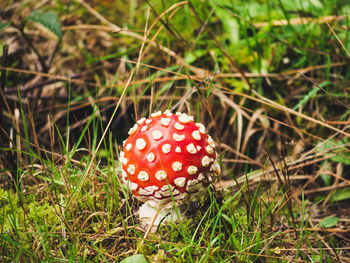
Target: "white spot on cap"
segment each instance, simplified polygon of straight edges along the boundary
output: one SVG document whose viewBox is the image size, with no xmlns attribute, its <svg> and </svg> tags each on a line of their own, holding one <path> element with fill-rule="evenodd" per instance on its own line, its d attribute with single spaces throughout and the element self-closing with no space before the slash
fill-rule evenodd
<svg viewBox="0 0 350 263">
<path fill-rule="evenodd" d="M 135 134 L 138 128 L 138 124 L 136 124 L 129 130 L 128 134 L 131 135 Z"/>
<path fill-rule="evenodd" d="M 164 170 L 160 170 L 158 171 L 157 171 L 155 175 L 156 179 L 160 181 L 164 180 L 167 176 L 166 172 Z"/>
<path fill-rule="evenodd" d="M 172 164 L 172 168 L 175 172 L 183 170 L 182 169 L 182 163 L 177 161 Z"/>
<path fill-rule="evenodd" d="M 174 181 L 175 185 L 179 186 L 177 187 L 182 187 L 184 186 L 186 182 L 186 178 L 184 177 L 178 177 L 180 178 L 176 178 Z"/>
<path fill-rule="evenodd" d="M 144 188 L 146 191 L 151 192 L 152 195 L 156 189 L 157 191 L 158 187 L 154 185 L 152 186 L 148 186 Z"/>
<path fill-rule="evenodd" d="M 193 143 L 192 143 L 188 145 L 187 146 L 186 148 L 188 152 L 192 154 L 196 154 L 197 152 L 197 150 Z"/>
<path fill-rule="evenodd" d="M 146 125 L 142 127 L 141 130 L 142 131 L 144 132 L 145 131 L 148 129 L 148 126 Z"/>
<path fill-rule="evenodd" d="M 175 189 L 173 185 L 165 185 L 161 187 L 160 190 L 164 192 L 169 190 L 170 189 L 172 191 Z"/>
<path fill-rule="evenodd" d="M 167 186 L 169 185 L 164 185 L 161 189 L 160 194 L 163 196 L 167 197 L 171 196 L 171 194 L 174 196 L 179 194 L 180 193 L 177 189 L 176 190 L 174 186 L 171 185 Z"/>
<path fill-rule="evenodd" d="M 124 157 L 120 157 L 120 160 L 123 165 L 126 165 L 128 161 L 128 159 Z"/>
<path fill-rule="evenodd" d="M 214 151 L 214 149 L 209 145 L 206 146 L 206 151 L 210 154 L 212 154 Z"/>
<path fill-rule="evenodd" d="M 200 123 L 196 123 L 196 125 L 199 129 L 200 133 L 205 134 L 205 129 L 204 125 Z"/>
<path fill-rule="evenodd" d="M 127 169 L 128 173 L 132 175 L 135 174 L 135 169 L 136 169 L 134 165 L 130 164 L 131 165 L 128 165 Z"/>
<path fill-rule="evenodd" d="M 145 149 L 146 145 L 146 141 L 142 138 L 140 138 L 136 140 L 136 147 L 138 150 L 142 150 Z"/>
<path fill-rule="evenodd" d="M 138 175 L 138 179 L 144 182 L 144 181 L 148 181 L 149 180 L 149 176 L 147 172 L 144 171 L 140 171 Z"/>
<path fill-rule="evenodd" d="M 183 113 L 180 112 L 176 112 L 175 115 L 179 116 Z"/>
<path fill-rule="evenodd" d="M 146 157 L 149 162 L 153 162 L 155 160 L 155 156 L 154 153 L 150 152 L 147 156 L 148 157 Z"/>
<path fill-rule="evenodd" d="M 124 140 L 123 143 L 123 148 L 125 146 L 126 140 Z"/>
<path fill-rule="evenodd" d="M 175 129 L 179 130 L 179 131 L 183 130 L 185 126 L 177 122 L 175 124 Z"/>
<path fill-rule="evenodd" d="M 175 149 L 175 152 L 180 153 L 181 153 L 181 149 L 178 145 Z"/>
<path fill-rule="evenodd" d="M 194 180 L 188 180 L 187 186 L 192 186 L 197 184 L 200 182 L 196 179 L 192 179 Z"/>
<path fill-rule="evenodd" d="M 177 194 L 180 194 L 180 191 L 176 189 L 172 192 L 173 196 L 179 195 Z"/>
<path fill-rule="evenodd" d="M 125 148 L 127 151 L 130 151 L 132 147 L 132 144 L 130 143 L 128 143 Z"/>
<path fill-rule="evenodd" d="M 217 176 L 219 176 L 221 172 L 221 170 L 220 166 L 217 160 L 215 160 L 210 169 L 210 171 L 215 172 L 213 173 Z"/>
<path fill-rule="evenodd" d="M 200 182 L 196 179 L 192 179 L 194 180 L 188 180 L 186 190 L 189 191 L 193 190 L 194 186 L 198 184 Z"/>
<path fill-rule="evenodd" d="M 126 184 L 128 182 L 128 178 L 123 176 L 122 179 L 122 181 Z"/>
<path fill-rule="evenodd" d="M 201 173 L 199 174 L 197 179 L 200 181 L 203 181 L 205 177 L 204 177 L 203 173 Z"/>
<path fill-rule="evenodd" d="M 199 130 L 194 130 L 192 133 L 192 137 L 196 140 L 201 140 L 201 136 Z"/>
<path fill-rule="evenodd" d="M 153 114 L 152 112 L 151 117 L 157 117 L 161 115 L 163 113 L 160 111 L 154 113 Z"/>
<path fill-rule="evenodd" d="M 190 116 L 189 118 L 189 116 L 185 114 L 181 114 L 178 118 L 180 122 L 185 123 L 185 124 L 190 122 L 192 120 Z"/>
<path fill-rule="evenodd" d="M 162 145 L 162 152 L 165 153 L 169 153 L 171 150 L 171 145 L 169 144 L 166 144 Z"/>
<path fill-rule="evenodd" d="M 141 119 L 136 122 L 141 125 L 146 119 L 147 118 L 141 118 Z"/>
<path fill-rule="evenodd" d="M 152 192 L 150 192 L 142 188 L 139 188 L 138 193 L 143 196 L 147 196 L 152 195 Z"/>
<path fill-rule="evenodd" d="M 200 146 L 196 146 L 198 152 L 199 151 L 200 151 L 202 147 Z"/>
<path fill-rule="evenodd" d="M 171 196 L 171 194 L 168 188 L 167 190 L 160 193 L 162 195 L 166 197 Z"/>
<path fill-rule="evenodd" d="M 119 158 L 120 160 L 123 165 L 127 165 L 126 164 L 128 160 L 129 159 L 125 158 L 125 154 L 122 150 L 120 153 L 120 157 Z"/>
<path fill-rule="evenodd" d="M 154 197 L 159 198 L 159 199 L 162 198 L 162 197 L 159 192 L 160 191 L 156 191 L 154 195 Z"/>
<path fill-rule="evenodd" d="M 167 117 L 171 117 L 173 115 L 170 110 L 165 110 L 164 115 L 165 113 Z"/>
<path fill-rule="evenodd" d="M 162 138 L 163 136 L 162 132 L 158 130 L 154 130 L 152 133 L 152 137 L 156 140 L 158 140 Z"/>
<path fill-rule="evenodd" d="M 197 173 L 198 169 L 196 166 L 191 166 L 193 165 L 189 166 L 187 170 L 188 172 L 188 174 L 192 175 Z"/>
<path fill-rule="evenodd" d="M 185 135 L 180 135 L 176 133 L 175 134 L 174 132 L 173 137 L 174 140 L 180 142 L 178 141 L 183 141 L 185 139 Z"/>
<path fill-rule="evenodd" d="M 215 146 L 215 144 L 211 136 L 208 136 L 208 142 L 210 146 L 214 148 Z"/>
<path fill-rule="evenodd" d="M 129 189 L 132 190 L 132 191 L 137 189 L 138 188 L 138 184 L 133 182 L 129 182 Z"/>
<path fill-rule="evenodd" d="M 127 182 L 128 178 L 127 180 L 128 176 L 124 169 L 121 169 L 122 173 L 122 178 L 124 182 Z"/>
<path fill-rule="evenodd" d="M 147 119 L 146 122 L 146 124 L 150 124 L 152 121 L 152 119 Z"/>
<path fill-rule="evenodd" d="M 166 126 L 164 127 L 168 127 L 170 123 L 171 119 L 169 118 L 162 118 L 161 121 L 161 125 Z"/>
<path fill-rule="evenodd" d="M 204 156 L 201 161 L 203 167 L 208 167 L 211 161 L 209 157 L 208 156 Z"/>
</svg>

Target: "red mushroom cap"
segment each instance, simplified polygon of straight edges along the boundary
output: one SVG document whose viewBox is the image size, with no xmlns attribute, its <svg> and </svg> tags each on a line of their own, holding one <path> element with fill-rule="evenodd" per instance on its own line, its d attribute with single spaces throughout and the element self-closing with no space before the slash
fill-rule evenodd
<svg viewBox="0 0 350 263">
<path fill-rule="evenodd" d="M 202 190 L 212 181 L 212 175 L 220 175 L 220 168 L 217 161 L 217 154 L 214 149 L 215 145 L 213 140 L 210 136 L 206 134 L 203 124 L 193 122 L 193 117 L 179 113 L 173 114 L 169 111 L 165 111 L 162 115 L 160 111 L 152 114 L 148 119 L 142 118 L 129 131 L 129 137 L 124 143 L 124 148 L 120 155 L 120 160 L 122 164 L 122 171 L 123 181 L 128 184 L 131 191 L 137 198 L 143 201 L 151 200 L 160 203 L 166 203 L 171 202 L 171 195 L 177 200 L 185 199 L 189 194 L 196 193 Z"/>
</svg>

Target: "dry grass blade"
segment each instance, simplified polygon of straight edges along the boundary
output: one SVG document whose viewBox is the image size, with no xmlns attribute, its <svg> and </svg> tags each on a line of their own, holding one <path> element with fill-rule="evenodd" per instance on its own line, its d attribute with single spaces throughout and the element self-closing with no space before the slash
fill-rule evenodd
<svg viewBox="0 0 350 263">
<path fill-rule="evenodd" d="M 294 18 L 287 20 L 288 19 L 269 21 L 271 22 L 266 22 L 254 23 L 254 27 L 255 26 L 259 28 L 267 26 L 285 26 L 289 24 L 294 25 L 298 25 L 312 23 L 327 23 L 327 24 L 332 21 L 337 21 L 341 20 L 346 19 L 346 16 L 323 16 L 325 17 L 316 18 L 316 19 L 312 17 L 300 17 Z"/>
<path fill-rule="evenodd" d="M 334 35 L 338 42 L 341 46 L 348 56 L 350 59 L 350 54 L 346 47 L 345 47 L 343 43 L 339 38 L 338 36 L 333 29 L 329 24 L 327 20 L 326 22 L 327 26 L 328 26 L 332 33 Z"/>
</svg>

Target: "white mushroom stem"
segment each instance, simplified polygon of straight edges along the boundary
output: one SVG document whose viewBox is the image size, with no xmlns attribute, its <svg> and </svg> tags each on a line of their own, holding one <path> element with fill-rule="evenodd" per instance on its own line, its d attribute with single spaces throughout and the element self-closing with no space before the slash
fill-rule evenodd
<svg viewBox="0 0 350 263">
<path fill-rule="evenodd" d="M 140 246 L 142 247 L 144 243 L 144 242 L 147 238 L 150 233 L 159 214 L 159 210 L 158 212 L 160 206 L 158 206 L 156 213 L 155 213 L 151 222 L 148 227 L 142 240 Z M 137 254 L 138 250 L 137 248 L 135 255 Z"/>
<path fill-rule="evenodd" d="M 138 212 L 138 217 L 142 226 L 147 227 L 146 235 L 148 231 L 149 232 L 154 233 L 158 227 L 161 223 L 168 224 L 171 222 L 175 223 L 179 221 L 179 216 L 181 219 L 183 218 L 182 205 L 178 205 L 175 207 L 173 203 L 166 205 L 161 205 L 153 201 L 147 201 L 139 208 Z"/>
</svg>

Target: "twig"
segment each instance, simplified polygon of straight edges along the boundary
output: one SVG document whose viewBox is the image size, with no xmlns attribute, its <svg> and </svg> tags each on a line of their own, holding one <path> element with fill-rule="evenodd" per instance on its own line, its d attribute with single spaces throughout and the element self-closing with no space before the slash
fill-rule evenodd
<svg viewBox="0 0 350 263">
<path fill-rule="evenodd" d="M 7 71 L 16 72 L 26 74 L 35 75 L 43 77 L 58 79 L 64 81 L 70 82 L 78 84 L 87 85 L 85 86 L 99 87 L 99 85 L 95 83 L 91 82 L 88 82 L 77 79 L 72 79 L 69 77 L 62 76 L 56 75 L 40 72 L 29 70 L 20 69 L 5 67 L 4 69 Z"/>
<path fill-rule="evenodd" d="M 253 25 L 258 28 L 261 28 L 267 26 L 285 26 L 289 24 L 287 23 L 294 25 L 308 24 L 313 23 L 319 23 L 317 24 L 323 23 L 327 23 L 327 25 L 329 21 L 337 21 L 341 20 L 346 19 L 346 15 L 341 15 L 343 16 L 326 16 L 318 18 L 308 17 L 298 17 L 289 19 L 289 21 L 285 19 L 266 22 L 262 22 L 254 23 Z"/>
<path fill-rule="evenodd" d="M 5 89 L 5 93 L 16 93 L 18 90 L 22 92 L 27 92 L 46 85 L 52 84 L 57 82 L 64 81 L 60 78 L 59 78 L 50 79 L 41 81 L 32 85 L 26 85 L 20 88 L 16 87 L 6 87 Z M 71 76 L 72 79 L 76 79 L 79 78 L 79 75 L 75 75 Z"/>
</svg>

